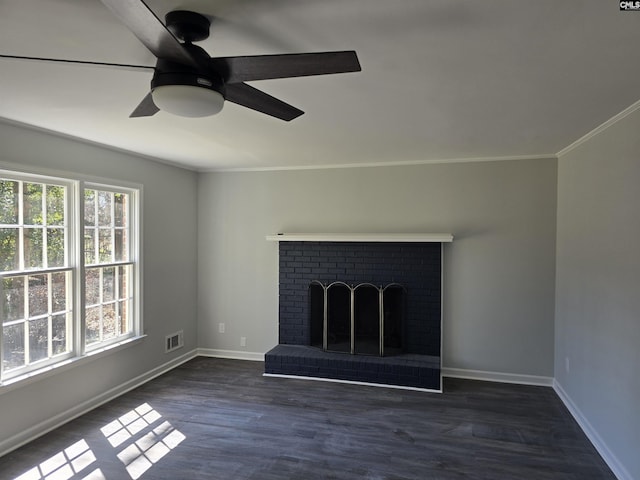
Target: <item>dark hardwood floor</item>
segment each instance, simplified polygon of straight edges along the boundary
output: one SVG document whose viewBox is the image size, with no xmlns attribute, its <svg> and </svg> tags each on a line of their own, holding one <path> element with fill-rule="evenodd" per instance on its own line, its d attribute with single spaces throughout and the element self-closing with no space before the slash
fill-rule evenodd
<svg viewBox="0 0 640 480">
<path fill-rule="evenodd" d="M 563 479 L 582 480 L 615 478 L 551 389 L 445 378 L 444 393 L 439 394 L 303 380 L 262 377 L 263 363 L 199 357 L 127 394 L 0 458 L 0 479 L 130 479 L 301 479 L 394 479 Z"/>
</svg>

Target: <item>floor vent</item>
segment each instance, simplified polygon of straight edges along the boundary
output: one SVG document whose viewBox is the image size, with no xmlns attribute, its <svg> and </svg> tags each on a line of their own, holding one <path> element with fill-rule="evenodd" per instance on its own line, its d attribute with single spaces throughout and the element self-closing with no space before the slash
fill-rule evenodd
<svg viewBox="0 0 640 480">
<path fill-rule="evenodd" d="M 166 336 L 165 343 L 165 353 L 173 351 L 183 347 L 183 331 L 180 331 Z"/>
</svg>

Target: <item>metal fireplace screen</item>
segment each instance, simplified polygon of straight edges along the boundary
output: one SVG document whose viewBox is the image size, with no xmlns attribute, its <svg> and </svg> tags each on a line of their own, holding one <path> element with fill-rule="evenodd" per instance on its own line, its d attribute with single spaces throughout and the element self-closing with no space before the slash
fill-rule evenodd
<svg viewBox="0 0 640 480">
<path fill-rule="evenodd" d="M 311 345 L 327 351 L 355 354 L 386 356 L 401 353 L 403 346 L 403 325 L 406 289 L 402 285 L 394 283 L 384 286 L 377 286 L 370 283 L 362 283 L 355 285 L 349 285 L 343 282 L 334 282 L 327 285 L 315 280 L 309 285 Z"/>
</svg>

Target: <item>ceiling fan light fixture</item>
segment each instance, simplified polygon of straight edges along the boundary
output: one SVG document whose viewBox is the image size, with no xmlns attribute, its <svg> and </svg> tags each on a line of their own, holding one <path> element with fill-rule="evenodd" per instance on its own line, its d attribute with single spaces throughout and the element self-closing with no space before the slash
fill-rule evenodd
<svg viewBox="0 0 640 480">
<path fill-rule="evenodd" d="M 224 102 L 224 98 L 222 94 L 210 88 L 203 87 L 192 85 L 159 85 L 152 89 L 152 99 L 156 106 L 161 110 L 178 116 L 195 118 L 214 115 L 218 113 L 222 110 Z"/>
</svg>

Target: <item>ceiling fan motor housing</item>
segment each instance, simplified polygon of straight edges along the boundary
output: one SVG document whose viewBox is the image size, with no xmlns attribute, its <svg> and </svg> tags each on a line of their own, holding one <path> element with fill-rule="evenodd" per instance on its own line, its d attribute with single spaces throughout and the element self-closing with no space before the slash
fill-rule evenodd
<svg viewBox="0 0 640 480">
<path fill-rule="evenodd" d="M 221 73 L 215 71 L 211 69 L 204 70 L 158 57 L 154 74 L 151 83 L 151 90 L 162 85 L 185 85 L 211 89 L 225 96 L 224 83 Z M 201 47 L 188 43 L 182 45 L 193 57 L 202 59 L 204 63 L 210 59 L 209 55 Z"/>
<path fill-rule="evenodd" d="M 151 91 L 160 86 L 171 85 L 183 85 L 203 88 L 215 91 L 225 96 L 224 83 L 220 77 L 213 72 L 202 73 L 179 65 L 178 68 L 171 68 L 165 69 L 158 66 L 151 81 Z M 158 65 L 165 62 L 159 59 Z"/>
<path fill-rule="evenodd" d="M 179 116 L 192 117 L 199 117 L 213 115 L 219 112 L 222 108 L 225 96 L 225 87 L 222 78 L 214 71 L 203 72 L 197 69 L 164 59 L 158 59 L 154 75 L 151 82 L 151 95 L 156 106 L 160 109 Z"/>
</svg>

